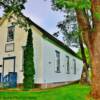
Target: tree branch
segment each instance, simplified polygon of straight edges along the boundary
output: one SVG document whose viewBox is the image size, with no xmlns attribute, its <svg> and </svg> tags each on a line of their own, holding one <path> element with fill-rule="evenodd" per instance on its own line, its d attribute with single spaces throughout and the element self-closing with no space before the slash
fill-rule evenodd
<svg viewBox="0 0 100 100">
<path fill-rule="evenodd" d="M 90 36 L 90 30 L 91 28 L 87 17 L 86 16 L 86 12 L 82 10 L 78 9 L 76 9 L 77 20 L 78 22 L 79 27 L 82 32 L 83 37 L 84 41 L 88 47 L 89 43 L 89 41 L 91 37 Z"/>
<path fill-rule="evenodd" d="M 7 7 L 3 2 L 0 2 L 0 6 L 3 6 L 4 8 Z"/>
<path fill-rule="evenodd" d="M 93 27 L 92 32 L 91 41 L 94 41 L 96 39 L 98 31 L 99 33 L 100 31 L 100 0 L 91 0 L 92 4 L 91 2 L 92 5 L 91 6 L 92 17 Z M 94 37 L 94 35 L 95 35 L 95 36 Z"/>
<path fill-rule="evenodd" d="M 98 30 L 100 28 L 99 24 L 100 26 L 100 0 L 91 0 L 92 4 L 91 11 L 92 11 L 93 21 L 93 25 L 95 30 Z"/>
</svg>

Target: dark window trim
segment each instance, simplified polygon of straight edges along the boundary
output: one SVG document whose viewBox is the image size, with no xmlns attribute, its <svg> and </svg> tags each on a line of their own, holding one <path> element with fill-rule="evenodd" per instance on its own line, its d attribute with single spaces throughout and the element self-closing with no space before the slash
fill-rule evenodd
<svg viewBox="0 0 100 100">
<path fill-rule="evenodd" d="M 0 73 L 0 83 L 2 80 L 2 73 Z"/>
<path fill-rule="evenodd" d="M 74 67 L 74 74 L 76 74 L 76 61 L 77 60 L 73 59 Z"/>
<path fill-rule="evenodd" d="M 58 50 L 55 50 L 55 52 L 56 54 L 59 53 L 59 66 L 56 65 L 56 71 L 55 71 L 56 73 L 61 73 L 60 66 L 62 64 L 60 63 L 60 52 Z M 57 56 L 56 56 L 57 57 Z M 58 58 L 57 59 L 58 59 Z"/>
<path fill-rule="evenodd" d="M 13 52 L 15 48 L 15 44 L 13 43 L 7 43 L 9 44 L 5 44 L 5 52 Z M 11 50 L 7 50 L 7 46 L 12 44 L 13 45 L 13 49 Z"/>
<path fill-rule="evenodd" d="M 65 73 L 70 74 L 70 67 L 69 60 L 69 56 L 66 56 L 67 60 L 67 72 Z"/>
<path fill-rule="evenodd" d="M 3 67 L 2 74 L 4 77 L 4 60 L 14 59 L 14 65 L 13 72 L 15 72 L 16 59 L 16 56 L 11 56 L 13 57 L 4 57 L 3 60 Z"/>
<path fill-rule="evenodd" d="M 9 40 L 8 37 L 8 30 L 7 32 L 7 42 L 13 42 L 14 40 L 14 36 L 13 36 L 13 40 Z M 12 26 L 8 26 L 8 28 L 13 27 L 14 27 L 14 31 L 13 35 L 15 34 L 15 25 L 10 25 Z"/>
</svg>

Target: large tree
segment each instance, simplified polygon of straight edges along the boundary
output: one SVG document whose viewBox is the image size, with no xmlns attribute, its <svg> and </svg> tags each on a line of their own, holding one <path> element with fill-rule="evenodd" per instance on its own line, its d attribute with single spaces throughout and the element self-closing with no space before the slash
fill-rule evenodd
<svg viewBox="0 0 100 100">
<path fill-rule="evenodd" d="M 90 56 L 91 60 L 92 70 L 92 91 L 91 93 L 94 98 L 97 99 L 99 98 L 100 100 L 100 41 L 99 43 L 100 35 L 100 0 L 54 0 L 52 1 L 56 4 L 54 5 L 57 6 L 61 9 L 74 8 L 76 12 L 78 24 L 79 24 L 79 27 L 82 32 L 82 35 L 85 43 L 89 49 Z M 89 15 L 90 13 L 92 17 L 90 19 Z"/>
</svg>

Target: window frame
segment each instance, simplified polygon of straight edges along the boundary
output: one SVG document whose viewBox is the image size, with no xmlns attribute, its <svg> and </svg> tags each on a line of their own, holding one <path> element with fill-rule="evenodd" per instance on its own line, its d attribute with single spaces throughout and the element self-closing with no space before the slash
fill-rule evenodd
<svg viewBox="0 0 100 100">
<path fill-rule="evenodd" d="M 0 73 L 0 84 L 2 81 L 2 73 Z"/>
<path fill-rule="evenodd" d="M 14 52 L 15 46 L 15 44 L 13 43 L 8 43 L 10 44 L 5 44 L 5 52 Z M 7 50 L 7 46 L 11 46 L 12 44 L 12 49 L 11 50 Z"/>
<path fill-rule="evenodd" d="M 76 67 L 76 61 L 77 60 L 73 59 L 74 70 L 74 74 L 77 74 Z"/>
<path fill-rule="evenodd" d="M 10 25 L 12 26 L 8 26 L 7 35 L 7 42 L 11 42 L 14 41 L 15 28 L 15 25 Z M 13 34 L 13 38 L 11 40 L 9 34 L 10 34 L 9 29 L 10 28 L 12 28 L 13 27 L 12 31 L 13 30 L 12 36 Z"/>
<path fill-rule="evenodd" d="M 70 67 L 69 60 L 69 56 L 66 56 L 67 62 L 66 69 L 66 73 L 69 74 L 70 74 Z"/>
<path fill-rule="evenodd" d="M 61 65 L 60 60 L 60 52 L 57 50 L 55 50 L 56 60 L 56 73 L 61 73 L 60 66 Z"/>
</svg>

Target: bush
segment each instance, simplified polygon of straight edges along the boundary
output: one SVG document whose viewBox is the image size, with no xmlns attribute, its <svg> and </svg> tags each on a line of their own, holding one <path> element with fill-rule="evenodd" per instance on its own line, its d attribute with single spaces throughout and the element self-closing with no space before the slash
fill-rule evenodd
<svg viewBox="0 0 100 100">
<path fill-rule="evenodd" d="M 24 51 L 24 78 L 23 83 L 24 89 L 32 89 L 34 85 L 34 76 L 35 72 L 34 65 L 34 58 L 33 60 L 34 55 L 33 52 L 34 54 L 33 44 L 32 31 L 30 28 L 28 31 L 28 35 L 26 47 Z"/>
</svg>

